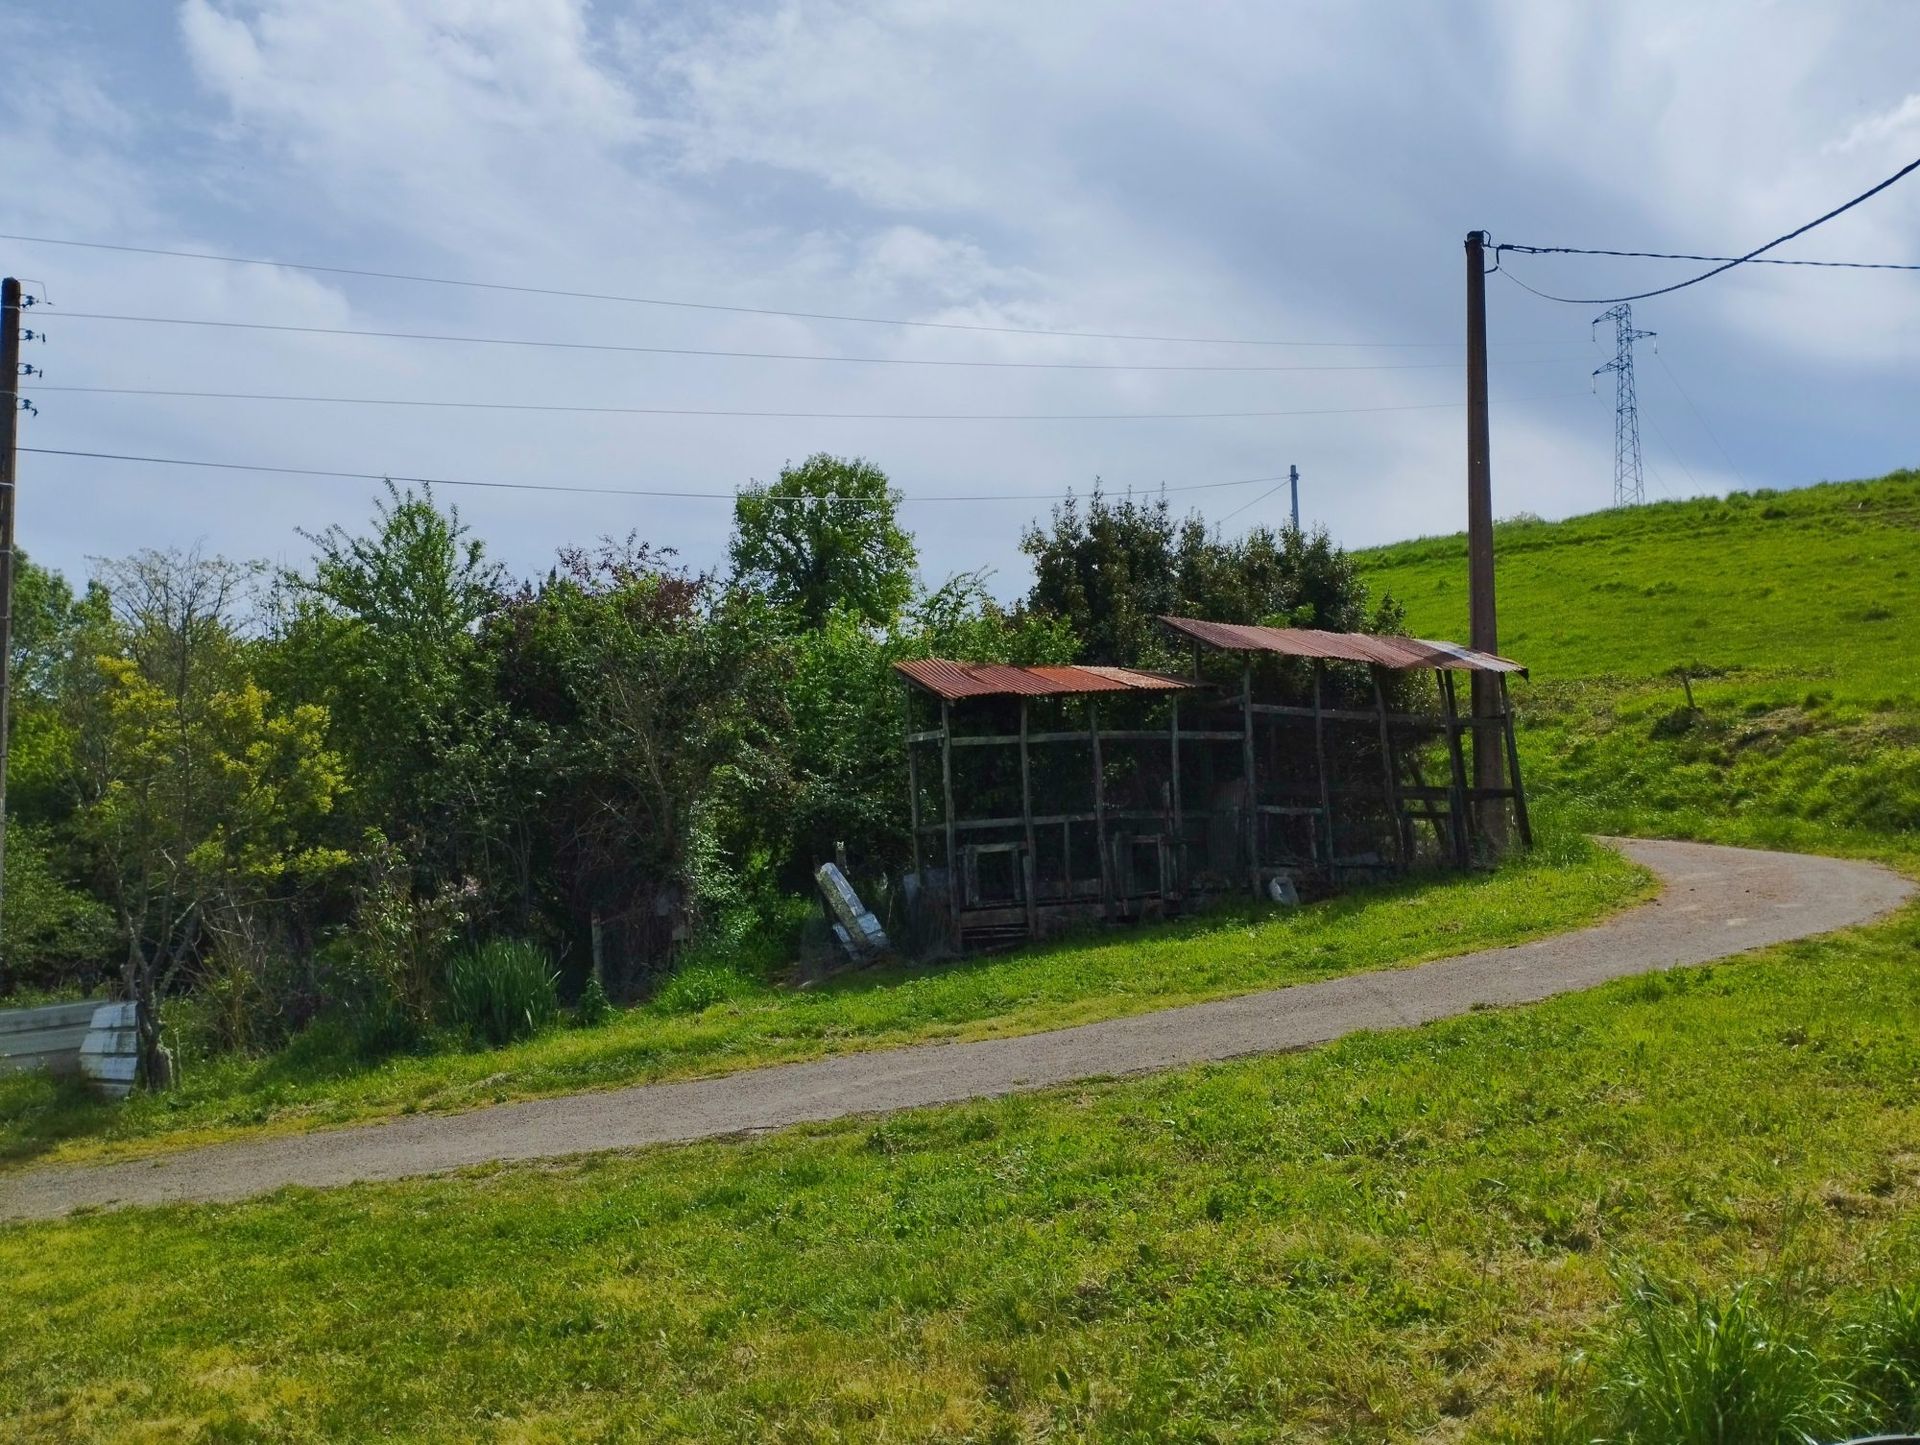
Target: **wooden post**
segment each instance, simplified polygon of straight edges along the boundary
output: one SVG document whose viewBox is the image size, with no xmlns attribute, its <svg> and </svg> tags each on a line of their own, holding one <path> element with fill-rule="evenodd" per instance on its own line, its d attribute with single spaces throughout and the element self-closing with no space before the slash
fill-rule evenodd
<svg viewBox="0 0 1920 1445">
<path fill-rule="evenodd" d="M 1451 777 L 1451 798 L 1450 815 L 1456 866 L 1466 868 L 1471 863 L 1467 823 L 1467 784 L 1461 744 L 1456 692 L 1451 673 L 1442 669 L 1437 671 L 1445 705 L 1447 747 Z"/>
<path fill-rule="evenodd" d="M 1023 894 L 1025 898 L 1029 936 L 1038 936 L 1036 891 L 1037 885 L 1037 854 L 1031 788 L 1029 745 L 1029 702 L 1023 695 L 1019 702 L 1020 739 L 1019 746 L 1021 785 L 1021 807 L 1025 844 L 1025 858 L 1023 877 Z"/>
<path fill-rule="evenodd" d="M 1187 874 L 1186 849 L 1181 787 L 1180 724 L 1180 703 L 1177 693 L 1171 700 L 1170 745 L 1170 760 L 1171 772 L 1169 796 L 1174 847 L 1174 863 L 1177 873 L 1176 887 L 1184 897 Z"/>
<path fill-rule="evenodd" d="M 961 898 L 961 872 L 957 856 L 954 799 L 951 764 L 952 756 L 951 701 L 941 699 L 941 743 L 946 865 L 950 907 L 950 921 L 953 943 L 957 950 L 961 944 L 960 914 Z"/>
<path fill-rule="evenodd" d="M 1323 694 L 1324 661 L 1316 657 L 1313 661 L 1313 715 L 1315 753 L 1320 795 L 1322 828 L 1325 836 L 1327 876 L 1332 881 L 1335 865 L 1335 845 L 1331 807 L 1330 783 L 1324 737 Z"/>
<path fill-rule="evenodd" d="M 1485 293 L 1485 232 L 1475 231 L 1467 235 L 1467 461 L 1470 646 L 1491 655 L 1498 652 L 1490 450 Z M 1498 690 L 1494 675 L 1476 671 L 1470 676 L 1475 788 L 1485 790 L 1503 787 L 1504 760 L 1501 746 Z M 1496 856 L 1507 840 L 1502 799 L 1483 797 L 1477 812 L 1480 834 Z"/>
<path fill-rule="evenodd" d="M 22 294 L 21 282 L 9 276 L 0 283 L 0 373 L 0 453 L 0 893 L 4 892 L 4 864 L 6 821 L 6 777 L 9 749 L 9 721 L 17 451 Z"/>
<path fill-rule="evenodd" d="M 1103 762 L 1099 728 L 1098 701 L 1089 697 L 1088 705 L 1093 767 L 1094 805 L 1097 846 L 1099 850 L 1100 875 L 1103 910 L 1108 917 L 1112 916 L 1114 909 L 1112 870 L 1106 827 Z"/>
<path fill-rule="evenodd" d="M 912 858 L 914 875 L 924 895 L 925 880 L 921 833 L 922 819 L 916 746 L 913 740 L 913 701 L 912 684 L 903 684 L 906 757 L 908 771 Z"/>
<path fill-rule="evenodd" d="M 1505 743 L 1516 824 L 1522 846 L 1530 849 L 1532 845 L 1530 821 L 1525 800 L 1518 755 L 1510 693 L 1506 677 L 1503 673 L 1499 678 L 1499 691 L 1502 727 Z"/>
<path fill-rule="evenodd" d="M 1258 790 L 1256 785 L 1254 721 L 1251 680 L 1252 664 L 1250 657 L 1243 662 L 1242 697 L 1243 721 L 1243 757 L 1245 821 L 1250 890 L 1257 899 L 1260 893 L 1260 883 Z"/>
<path fill-rule="evenodd" d="M 1411 858 L 1409 823 L 1403 818 L 1399 796 L 1396 763 L 1386 702 L 1379 668 L 1375 666 L 1369 669 L 1378 713 L 1384 792 L 1390 822 L 1394 832 L 1397 856 L 1403 869 L 1410 865 Z"/>
</svg>

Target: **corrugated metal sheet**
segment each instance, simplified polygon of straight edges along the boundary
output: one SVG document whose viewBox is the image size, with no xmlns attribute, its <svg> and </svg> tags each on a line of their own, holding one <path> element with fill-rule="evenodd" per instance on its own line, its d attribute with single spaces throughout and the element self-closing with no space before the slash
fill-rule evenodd
<svg viewBox="0 0 1920 1445">
<path fill-rule="evenodd" d="M 1117 692 L 1185 690 L 1196 684 L 1166 675 L 1129 668 L 1101 666 L 1060 666 L 1026 667 L 995 664 L 966 664 L 943 659 L 921 659 L 895 662 L 895 669 L 915 683 L 946 700 L 999 695 L 1056 696 Z"/>
<path fill-rule="evenodd" d="M 1232 651 L 1262 651 L 1297 657 L 1368 663 L 1399 670 L 1427 668 L 1525 674 L 1526 668 L 1519 663 L 1448 642 L 1401 637 L 1221 623 L 1163 615 L 1159 620 L 1174 630 L 1214 648 Z"/>
</svg>

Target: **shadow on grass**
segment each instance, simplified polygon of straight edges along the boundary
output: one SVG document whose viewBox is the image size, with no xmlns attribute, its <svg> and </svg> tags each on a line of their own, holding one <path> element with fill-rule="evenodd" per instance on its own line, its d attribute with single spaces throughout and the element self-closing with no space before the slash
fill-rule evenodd
<svg viewBox="0 0 1920 1445">
<path fill-rule="evenodd" d="M 67 1140 L 99 1134 L 109 1127 L 120 1106 L 93 1094 L 82 1078 L 56 1077 L 40 1071 L 0 1075 L 0 1162 L 17 1162 L 35 1158 Z"/>
</svg>

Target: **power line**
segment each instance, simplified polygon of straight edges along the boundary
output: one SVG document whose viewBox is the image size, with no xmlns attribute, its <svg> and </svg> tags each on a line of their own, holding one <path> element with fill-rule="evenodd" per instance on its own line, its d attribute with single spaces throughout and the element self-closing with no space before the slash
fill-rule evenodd
<svg viewBox="0 0 1920 1445">
<path fill-rule="evenodd" d="M 1743 258 L 1714 255 L 1567 247 L 1547 247 L 1513 244 L 1498 245 L 1495 250 L 1537 255 L 1555 254 L 1711 262 L 1749 263 L 1759 265 L 1792 266 L 1840 269 L 1905 271 L 1920 271 L 1920 263 L 1889 263 L 1840 261 L 1752 256 Z"/>
<path fill-rule="evenodd" d="M 1221 525 L 1249 509 L 1274 496 L 1280 491 L 1282 486 L 1288 485 L 1288 479 L 1282 479 L 1281 484 L 1227 513 L 1218 519 L 1215 525 Z"/>
<path fill-rule="evenodd" d="M 478 480 L 241 463 L 57 448 L 23 447 L 18 450 L 41 455 L 264 474 L 387 482 L 418 485 L 668 499 L 733 500 L 738 492 L 602 487 L 582 485 Z M 1014 501 L 1060 501 L 1076 493 L 1041 494 L 1023 493 L 993 494 L 969 493 L 959 494 L 902 495 L 902 503 Z M 1277 481 L 1284 485 L 1287 478 L 1269 476 L 1199 484 L 1163 485 L 1146 490 L 1184 493 L 1255 485 Z M 804 499 L 868 502 L 872 499 L 831 497 Z"/>
<path fill-rule="evenodd" d="M 1655 351 L 1656 358 L 1679 394 L 1743 488 L 1748 487 L 1746 480 L 1715 432 L 1680 381 L 1677 375 L 1657 347 Z"/>
<path fill-rule="evenodd" d="M 902 358 L 893 357 L 694 348 L 397 331 L 208 319 L 62 311 L 61 318 L 280 333 L 582 351 L 588 352 L 743 359 L 990 369 L 1242 373 L 1381 371 L 1450 368 L 1458 362 L 1350 364 L 1176 364 Z M 1523 364 L 1549 364 L 1558 358 L 1532 358 Z"/>
<path fill-rule="evenodd" d="M 1416 349 L 1455 346 L 1450 342 L 1354 342 L 1106 332 L 870 316 L 704 302 L 583 291 L 229 255 L 206 252 L 7 233 L 0 233 L 0 240 L 45 245 L 303 271 L 312 273 L 559 298 L 736 314 L 966 332 L 1104 340 L 1240 346 Z"/>
<path fill-rule="evenodd" d="M 1178 412 L 1058 413 L 871 413 L 606 406 L 576 404 L 388 398 L 174 389 L 39 385 L 35 392 L 184 399 L 573 414 L 828 420 L 970 422 L 1205 420 L 1365 414 L 1386 412 L 1447 409 L 1462 405 L 1458 402 L 1338 408 Z"/>
<path fill-rule="evenodd" d="M 1610 305 L 1641 300 L 1674 292 L 1700 283 L 1735 267 L 1753 261 L 1764 253 L 1804 234 L 1850 210 L 1890 187 L 1920 167 L 1920 159 L 1915 159 L 1879 183 L 1820 216 L 1740 256 L 1731 258 L 1692 278 L 1663 287 L 1630 295 L 1601 298 L 1560 296 L 1542 292 L 1513 277 L 1515 282 L 1542 299 L 1569 304 Z M 1507 251 L 1537 251 L 1544 248 L 1525 248 L 1515 245 L 1496 245 L 1496 267 L 1500 253 Z"/>
</svg>

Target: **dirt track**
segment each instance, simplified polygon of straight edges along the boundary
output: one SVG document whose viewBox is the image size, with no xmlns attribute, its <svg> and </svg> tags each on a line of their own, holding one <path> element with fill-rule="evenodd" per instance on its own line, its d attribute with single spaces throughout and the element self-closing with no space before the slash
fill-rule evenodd
<svg viewBox="0 0 1920 1445">
<path fill-rule="evenodd" d="M 901 1109 L 1313 1045 L 1359 1030 L 1415 1026 L 1477 1007 L 1522 1004 L 1629 975 L 1706 961 L 1873 920 L 1911 897 L 1915 885 L 1876 864 L 1673 842 L 1619 840 L 1616 846 L 1661 877 L 1662 897 L 1589 929 L 1508 948 L 1008 1039 L 880 1050 L 687 1082 L 647 1085 L 180 1151 L 150 1159 L 94 1165 L 51 1166 L 0 1176 L 0 1220 L 50 1218 L 77 1208 L 239 1199 L 290 1185 L 327 1186 L 436 1173 L 469 1166 L 676 1142 Z"/>
</svg>

